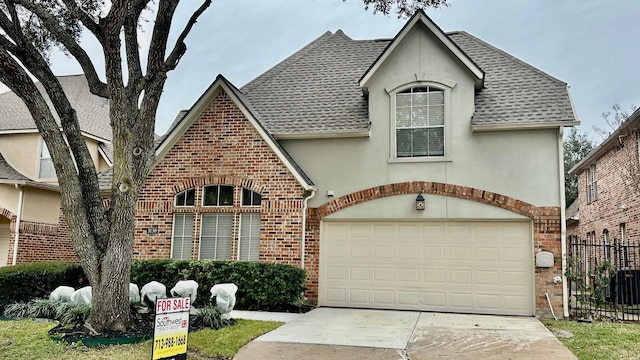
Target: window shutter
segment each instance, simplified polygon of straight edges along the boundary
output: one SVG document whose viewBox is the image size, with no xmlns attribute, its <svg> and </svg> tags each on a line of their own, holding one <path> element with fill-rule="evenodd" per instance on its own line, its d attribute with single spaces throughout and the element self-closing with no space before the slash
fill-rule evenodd
<svg viewBox="0 0 640 360">
<path fill-rule="evenodd" d="M 178 260 L 188 260 L 192 258 L 192 252 L 193 226 L 194 214 L 184 213 L 174 214 L 173 236 L 172 243 L 172 258 Z"/>
<path fill-rule="evenodd" d="M 260 214 L 256 213 L 251 213 L 249 214 L 241 214 L 240 219 L 239 253 L 239 260 L 244 261 L 259 261 L 260 243 Z"/>
<path fill-rule="evenodd" d="M 233 226 L 233 214 L 203 214 L 201 218 L 200 257 L 203 260 L 231 260 L 231 242 Z"/>
</svg>

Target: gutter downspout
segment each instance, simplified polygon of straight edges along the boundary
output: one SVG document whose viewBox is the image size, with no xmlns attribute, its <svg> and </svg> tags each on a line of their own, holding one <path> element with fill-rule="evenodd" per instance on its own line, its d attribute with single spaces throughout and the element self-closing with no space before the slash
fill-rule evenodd
<svg viewBox="0 0 640 360">
<path fill-rule="evenodd" d="M 304 270 L 305 268 L 305 262 L 306 240 L 306 230 L 308 202 L 311 199 L 316 195 L 317 190 L 310 190 L 310 195 L 304 198 L 303 204 L 302 215 L 302 226 L 301 249 L 301 255 L 300 268 Z"/>
<path fill-rule="evenodd" d="M 16 265 L 17 261 L 18 247 L 19 242 L 20 226 L 23 206 L 24 200 L 24 192 L 23 188 L 19 185 L 15 183 L 15 188 L 19 190 L 19 194 L 18 207 L 16 218 L 15 229 L 14 243 L 13 254 L 12 265 Z"/>
<path fill-rule="evenodd" d="M 566 252 L 566 207 L 565 192 L 564 169 L 564 150 L 563 137 L 564 127 L 559 127 L 558 143 L 560 186 L 560 195 L 561 225 L 561 239 L 562 269 L 562 273 L 561 275 L 563 280 L 562 284 L 563 310 L 563 314 L 565 318 L 569 318 L 568 299 L 567 279 L 565 275 L 565 270 L 567 265 Z"/>
</svg>

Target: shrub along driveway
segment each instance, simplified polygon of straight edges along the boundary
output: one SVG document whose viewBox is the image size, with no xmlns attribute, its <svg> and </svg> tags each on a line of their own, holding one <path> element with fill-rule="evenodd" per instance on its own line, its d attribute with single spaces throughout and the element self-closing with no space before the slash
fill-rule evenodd
<svg viewBox="0 0 640 360">
<path fill-rule="evenodd" d="M 263 359 L 365 359 L 370 360 L 393 359 L 409 359 L 414 360 L 447 358 L 470 359 L 577 359 L 558 339 L 535 318 L 429 313 L 402 311 L 320 308 L 312 311 L 253 341 L 239 351 L 234 360 Z"/>
</svg>

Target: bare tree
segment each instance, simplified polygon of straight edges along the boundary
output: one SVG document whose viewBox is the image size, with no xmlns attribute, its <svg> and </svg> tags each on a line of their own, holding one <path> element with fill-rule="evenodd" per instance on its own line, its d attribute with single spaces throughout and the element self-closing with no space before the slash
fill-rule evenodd
<svg viewBox="0 0 640 360">
<path fill-rule="evenodd" d="M 156 111 L 168 72 L 174 70 L 187 49 L 185 39 L 199 18 L 213 1 L 189 2 L 195 9 L 173 45 L 168 44 L 169 33 L 179 0 L 113 0 L 106 8 L 102 0 L 0 0 L 0 80 L 24 101 L 49 150 L 58 177 L 62 208 L 77 255 L 93 289 L 92 311 L 86 326 L 95 331 L 105 330 L 126 331 L 131 324 L 128 302 L 128 288 L 132 255 L 135 207 L 140 189 L 154 159 L 154 131 Z M 105 210 L 99 189 L 96 171 L 80 129 L 76 114 L 48 62 L 48 52 L 53 47 L 58 47 L 75 59 L 81 66 L 93 94 L 109 99 L 113 149 L 113 178 L 110 207 Z M 407 16 L 420 8 L 443 5 L 447 0 L 364 0 L 365 7 L 373 6 L 374 10 L 387 14 L 394 8 L 399 15 Z M 155 15 L 146 64 L 143 64 L 137 31 L 145 9 L 153 4 Z M 105 66 L 105 73 L 100 75 L 89 55 L 79 42 L 80 36 L 94 36 L 100 45 Z M 41 83 L 53 106 L 49 107 L 31 76 Z M 58 114 L 60 125 L 56 123 L 53 111 Z"/>
<path fill-rule="evenodd" d="M 620 177 L 630 193 L 636 196 L 640 196 L 640 172 L 639 151 L 640 151 L 638 139 L 640 139 L 639 134 L 640 122 L 638 121 L 639 115 L 636 106 L 632 105 L 629 110 L 622 110 L 618 104 L 614 104 L 611 111 L 602 113 L 602 117 L 608 129 L 601 128 L 597 126 L 593 126 L 594 130 L 606 141 L 608 139 L 614 143 L 610 144 L 621 159 L 622 160 L 617 163 Z"/>
</svg>

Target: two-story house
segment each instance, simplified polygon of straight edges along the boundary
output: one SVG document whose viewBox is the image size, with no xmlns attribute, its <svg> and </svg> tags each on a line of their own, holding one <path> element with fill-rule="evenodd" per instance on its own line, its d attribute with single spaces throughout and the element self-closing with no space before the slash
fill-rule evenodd
<svg viewBox="0 0 640 360">
<path fill-rule="evenodd" d="M 188 111 L 181 113 L 158 145 L 156 163 L 139 195 L 134 256 L 141 258 L 222 259 L 288 263 L 307 270 L 308 297 L 323 306 L 424 310 L 532 316 L 549 310 L 548 296 L 556 312 L 561 314 L 567 297 L 561 279 L 563 251 L 563 128 L 577 124 L 566 84 L 465 32 L 445 33 L 422 12 L 416 13 L 393 39 L 353 40 L 341 31 L 327 32 L 240 89 L 220 75 Z M 536 256 L 543 251 L 552 257 L 536 265 Z M 107 172 L 100 177 L 106 192 L 111 187 Z"/>
<path fill-rule="evenodd" d="M 637 243 L 640 232 L 640 224 L 638 220 L 640 215 L 640 166 L 638 129 L 640 125 L 640 110 L 636 110 L 609 136 L 571 169 L 570 173 L 578 177 L 578 194 L 576 214 L 571 225 L 569 235 L 574 236 L 578 239 L 600 245 L 611 245 L 615 242 L 621 245 L 627 245 L 631 241 Z M 628 261 L 624 260 L 625 264 L 616 264 L 616 266 L 628 267 Z M 640 258 L 636 262 L 635 266 L 640 266 Z M 607 260 L 612 260 L 610 254 Z"/>
<path fill-rule="evenodd" d="M 70 242 L 60 207 L 60 197 L 55 170 L 46 146 L 36 127 L 27 108 L 19 97 L 12 91 L 0 95 L 0 266 L 33 261 L 52 260 L 73 260 L 77 259 Z M 85 77 L 81 75 L 63 76 L 58 78 L 71 104 L 76 110 L 79 122 L 97 170 L 103 171 L 111 168 L 111 129 L 109 123 L 109 113 L 108 100 L 90 94 Z M 37 84 L 38 88 L 44 93 L 41 85 Z"/>
</svg>

